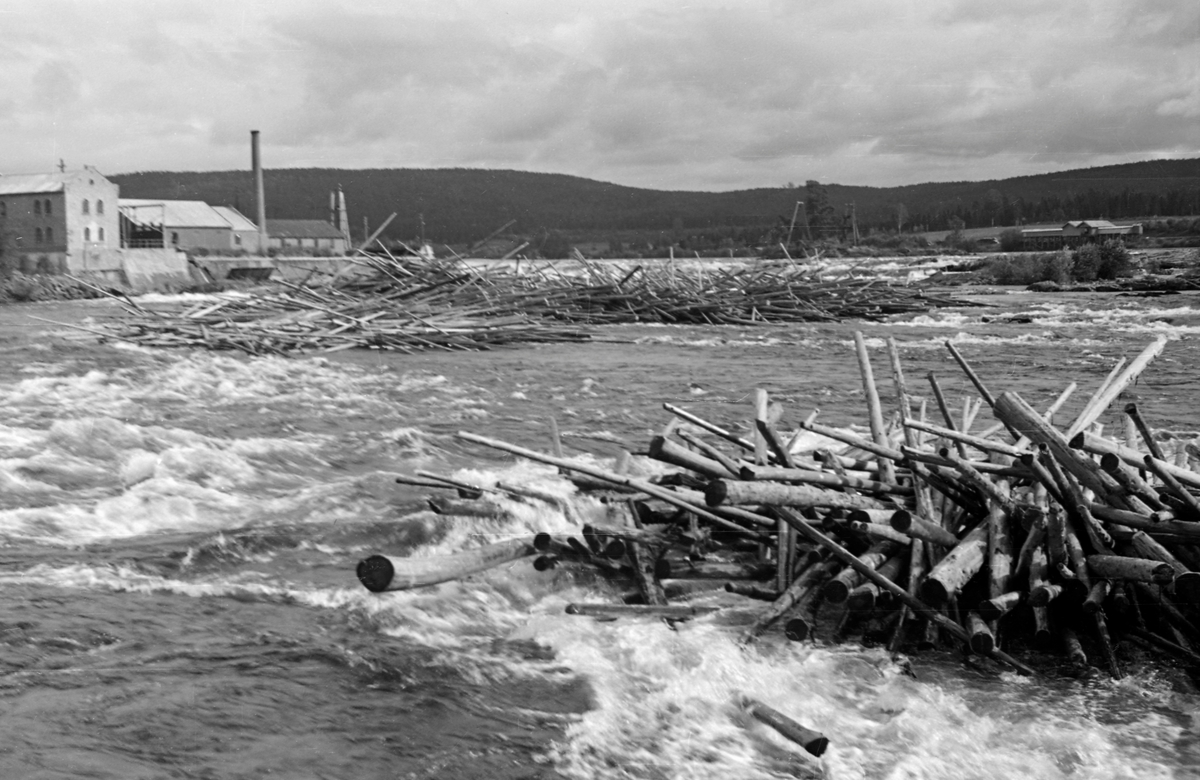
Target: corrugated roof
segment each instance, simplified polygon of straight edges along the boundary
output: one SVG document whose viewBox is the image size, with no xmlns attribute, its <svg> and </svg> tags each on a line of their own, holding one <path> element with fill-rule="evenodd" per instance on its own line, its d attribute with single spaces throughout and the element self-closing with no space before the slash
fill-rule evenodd
<svg viewBox="0 0 1200 780">
<path fill-rule="evenodd" d="M 120 208 L 132 221 L 144 224 L 161 225 L 165 220 L 165 228 L 216 228 L 231 229 L 231 224 L 210 205 L 202 201 L 135 199 L 120 198 L 118 203 Z"/>
<path fill-rule="evenodd" d="M 223 206 L 213 206 L 213 209 L 228 222 L 235 231 L 244 231 L 257 232 L 258 228 L 255 224 L 233 207 Z"/>
<path fill-rule="evenodd" d="M 343 238 L 342 233 L 329 222 L 321 220 L 306 220 L 266 219 L 268 233 L 271 237 L 280 238 L 316 238 L 339 239 Z"/>
<path fill-rule="evenodd" d="M 60 192 L 64 190 L 64 181 L 68 175 L 58 173 L 50 174 L 36 174 L 0 175 L 0 195 L 33 194 Z"/>
</svg>

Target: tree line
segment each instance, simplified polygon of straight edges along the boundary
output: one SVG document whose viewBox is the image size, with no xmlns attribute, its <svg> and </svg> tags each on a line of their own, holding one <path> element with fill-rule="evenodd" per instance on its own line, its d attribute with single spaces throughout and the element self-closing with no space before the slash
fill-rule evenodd
<svg viewBox="0 0 1200 780">
<path fill-rule="evenodd" d="M 706 236 L 716 241 L 752 243 L 777 240 L 782 235 L 832 237 L 846 234 L 854 222 L 860 233 L 946 230 L 960 223 L 969 228 L 1064 221 L 1070 219 L 1200 215 L 1200 162 L 1200 158 L 1145 162 L 983 182 L 930 183 L 889 188 L 859 187 L 809 181 L 802 188 L 792 185 L 725 192 L 659 191 L 607 183 L 567 175 L 477 169 L 271 169 L 264 173 L 267 218 L 329 219 L 329 193 L 341 187 L 346 195 L 353 237 L 359 238 L 395 213 L 384 237 L 452 244 L 474 243 L 513 219 L 512 233 L 544 237 L 552 233 L 621 235 Z M 250 170 L 209 172 L 147 172 L 113 175 L 123 197 L 203 200 L 214 205 L 229 205 L 254 218 L 254 184 Z"/>
</svg>

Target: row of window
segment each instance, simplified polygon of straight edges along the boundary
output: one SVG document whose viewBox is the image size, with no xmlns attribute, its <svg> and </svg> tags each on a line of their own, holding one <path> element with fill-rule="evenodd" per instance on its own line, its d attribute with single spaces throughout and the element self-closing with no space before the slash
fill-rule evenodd
<svg viewBox="0 0 1200 780">
<path fill-rule="evenodd" d="M 33 200 L 33 210 L 34 214 L 40 216 L 44 214 L 48 216 L 52 214 L 52 201 L 48 199 L 43 200 L 39 199 Z M 95 213 L 98 215 L 104 215 L 104 201 L 98 199 L 95 203 Z M 90 204 L 88 199 L 82 200 L 82 214 L 90 214 Z M 7 217 L 7 203 L 4 201 L 0 201 L 0 217 Z"/>
<path fill-rule="evenodd" d="M 43 230 L 41 227 L 35 229 L 35 244 L 54 244 L 54 239 L 53 229 L 48 227 Z M 103 227 L 97 227 L 97 242 L 104 242 L 105 238 L 105 231 Z M 92 241 L 90 227 L 83 228 L 83 237 L 84 241 Z"/>
</svg>

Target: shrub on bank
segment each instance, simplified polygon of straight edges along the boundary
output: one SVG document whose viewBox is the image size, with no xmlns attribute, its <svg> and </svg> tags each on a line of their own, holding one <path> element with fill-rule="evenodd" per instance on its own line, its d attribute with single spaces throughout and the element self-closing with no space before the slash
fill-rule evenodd
<svg viewBox="0 0 1200 780">
<path fill-rule="evenodd" d="M 1082 245 L 1071 254 L 1071 273 L 1076 281 L 1089 282 L 1100 280 L 1111 280 L 1132 275 L 1133 265 L 1128 251 L 1122 242 L 1110 239 L 1100 244 L 1091 243 Z"/>
<path fill-rule="evenodd" d="M 1063 284 L 1071 281 L 1072 257 L 1068 252 L 1061 252 L 1012 255 L 999 256 L 986 263 L 986 272 L 990 274 L 995 284 L 1025 286 L 1039 282 L 1052 282 Z"/>
</svg>

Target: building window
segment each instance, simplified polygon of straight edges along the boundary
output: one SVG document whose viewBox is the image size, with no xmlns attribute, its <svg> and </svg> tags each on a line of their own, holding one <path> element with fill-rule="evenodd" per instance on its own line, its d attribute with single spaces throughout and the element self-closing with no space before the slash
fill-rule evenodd
<svg viewBox="0 0 1200 780">
<path fill-rule="evenodd" d="M 103 242 L 105 241 L 105 229 L 102 227 L 98 227 L 98 241 Z"/>
<path fill-rule="evenodd" d="M 234 243 L 237 247 L 242 245 L 242 235 L 234 233 Z"/>
<path fill-rule="evenodd" d="M 82 202 L 82 214 L 89 214 L 89 202 L 86 198 Z"/>
<path fill-rule="evenodd" d="M 34 211 L 35 215 L 41 215 L 41 210 L 42 202 L 35 199 L 34 204 Z"/>
<path fill-rule="evenodd" d="M 48 198 L 44 203 L 44 212 L 47 216 L 51 215 L 52 211 L 52 203 Z"/>
<path fill-rule="evenodd" d="M 35 229 L 35 244 L 42 244 L 43 240 L 43 233 L 41 227 Z"/>
<path fill-rule="evenodd" d="M 53 245 L 53 232 L 52 228 L 48 227 L 45 230 L 45 243 Z"/>
<path fill-rule="evenodd" d="M 104 204 L 102 200 L 97 200 L 96 205 L 96 212 L 99 216 L 104 214 Z"/>
<path fill-rule="evenodd" d="M 83 231 L 83 237 L 85 242 L 91 240 L 90 235 L 90 227 L 85 227 Z"/>
<path fill-rule="evenodd" d="M 171 237 L 171 243 L 174 245 L 178 245 L 179 241 L 179 236 L 178 232 L 172 232 Z"/>
</svg>

